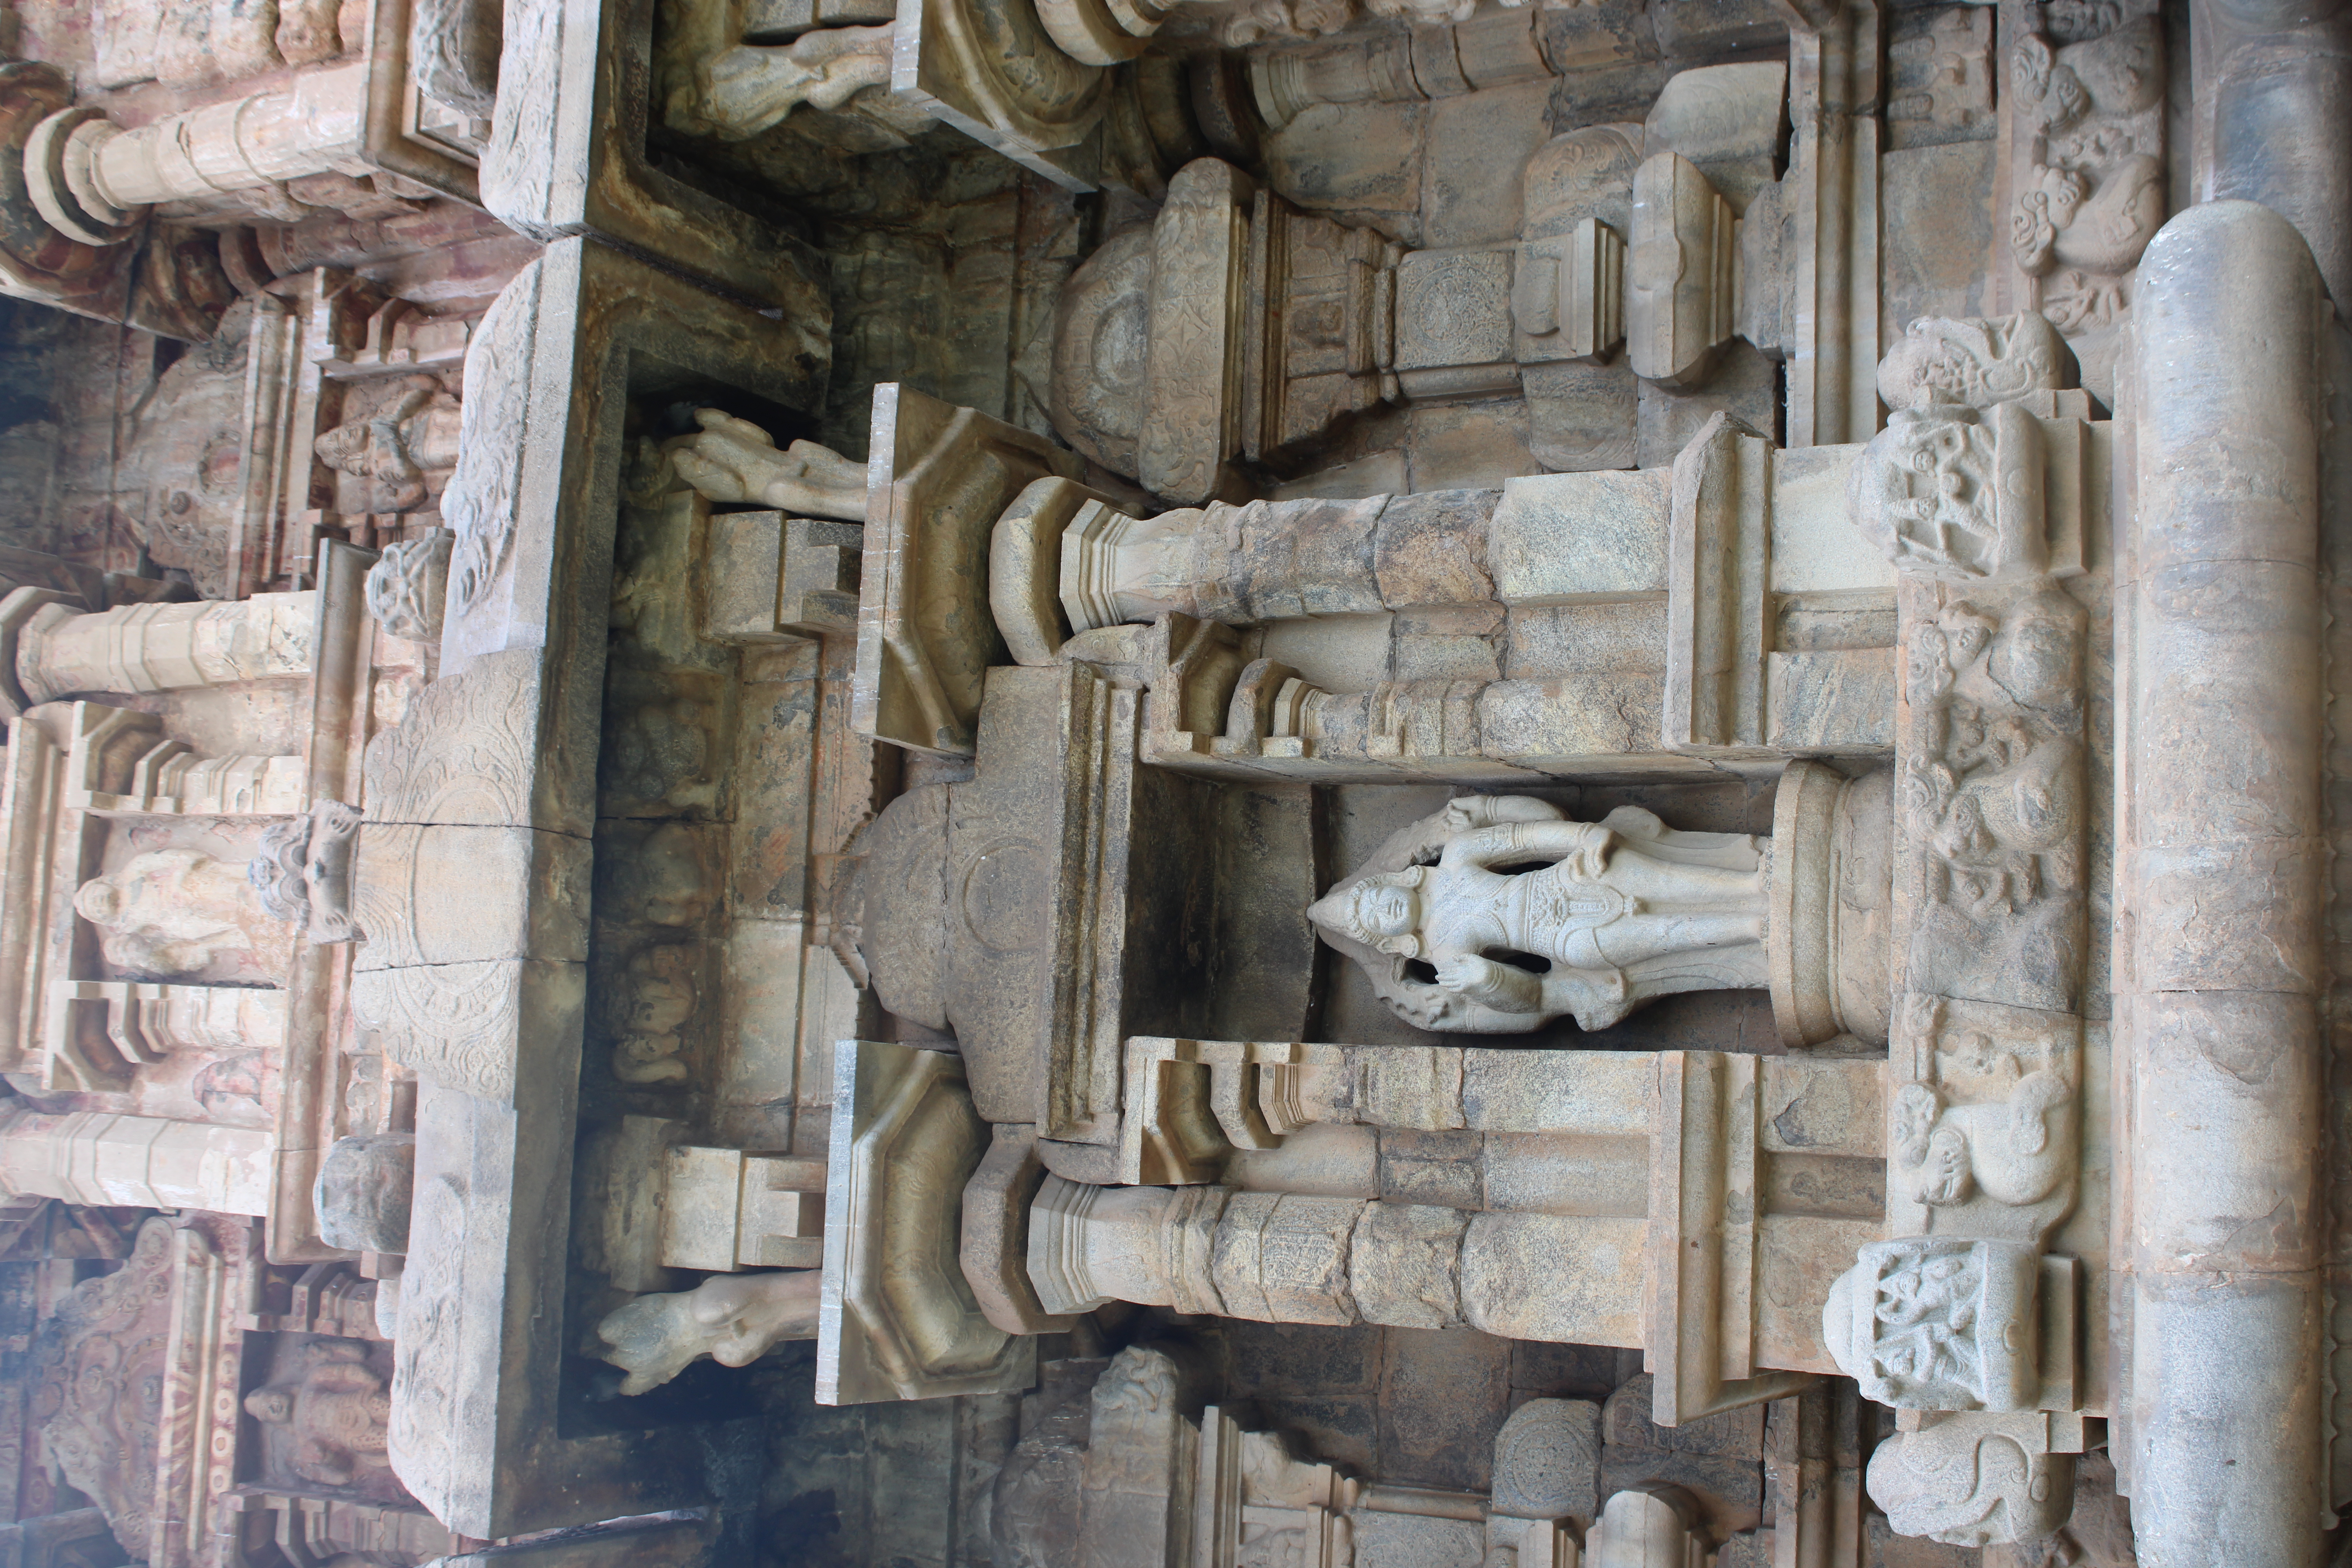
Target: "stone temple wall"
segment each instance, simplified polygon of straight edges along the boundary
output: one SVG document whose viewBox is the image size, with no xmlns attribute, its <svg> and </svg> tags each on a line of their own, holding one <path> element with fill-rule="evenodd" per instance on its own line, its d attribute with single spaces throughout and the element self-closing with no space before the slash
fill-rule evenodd
<svg viewBox="0 0 2352 1568">
<path fill-rule="evenodd" d="M 0 38 L 0 1563 L 14 1568 L 1873 1568 L 2325 1564 L 2347 1551 L 2347 1079 L 2337 1042 L 2340 556 L 2352 518 L 2352 9 L 2336 0 L 18 0 Z"/>
</svg>

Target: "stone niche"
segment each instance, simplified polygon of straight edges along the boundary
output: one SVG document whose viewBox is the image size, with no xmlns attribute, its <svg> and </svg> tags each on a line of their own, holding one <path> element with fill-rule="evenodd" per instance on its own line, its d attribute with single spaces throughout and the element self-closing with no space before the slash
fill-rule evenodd
<svg viewBox="0 0 2352 1568">
<path fill-rule="evenodd" d="M 707 1273 L 816 1264 L 824 1155 L 796 1126 L 813 1050 L 852 1029 L 822 1024 L 840 967 L 810 928 L 809 879 L 861 813 L 871 755 L 846 739 L 844 679 L 825 647 L 782 631 L 781 552 L 764 622 L 723 602 L 745 584 L 703 569 L 726 524 L 673 468 L 659 422 L 671 406 L 736 405 L 772 422 L 806 416 L 824 374 L 793 329 L 593 243 L 556 243 L 500 296 L 469 353 L 459 459 L 441 504 L 453 531 L 436 676 L 368 748 L 353 903 L 366 940 L 355 961 L 351 1005 L 387 1055 L 417 1075 L 414 1197 L 397 1293 L 385 1456 L 398 1481 L 450 1527 L 483 1539 L 677 1504 L 702 1493 L 696 1449 L 648 1423 L 701 1419 L 690 1400 L 614 1408 L 595 1330 L 617 1310 Z"/>
</svg>

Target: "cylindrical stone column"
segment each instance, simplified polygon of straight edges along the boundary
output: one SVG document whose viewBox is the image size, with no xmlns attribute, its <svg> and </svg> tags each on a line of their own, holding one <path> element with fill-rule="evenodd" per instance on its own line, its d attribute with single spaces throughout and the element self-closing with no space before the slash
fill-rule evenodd
<svg viewBox="0 0 2352 1568">
<path fill-rule="evenodd" d="M 2328 974 L 2325 952 L 2317 368 L 2323 296 L 2309 248 L 2285 218 L 2249 203 L 2194 206 L 2165 226 L 2141 260 L 2135 315 L 2136 513 L 2119 531 L 2118 984 L 2117 1132 L 2126 1143 L 2115 1257 L 2132 1295 L 2118 1458 L 2147 1568 L 2302 1568 L 2320 1552 L 2321 1091 L 2318 998 Z"/>
<path fill-rule="evenodd" d="M 200 1210 L 264 1216 L 270 1209 L 273 1140 L 268 1131 L 96 1112 L 51 1115 L 22 1110 L 0 1110 L 0 1192 L 91 1205 Z"/>
<path fill-rule="evenodd" d="M 2293 221 L 2312 249 L 2324 280 L 2339 307 L 2352 297 L 2352 6 L 2344 0 L 2196 0 L 2192 30 L 2196 47 L 2197 198 L 2205 201 L 2243 199 L 2267 205 Z"/>
</svg>

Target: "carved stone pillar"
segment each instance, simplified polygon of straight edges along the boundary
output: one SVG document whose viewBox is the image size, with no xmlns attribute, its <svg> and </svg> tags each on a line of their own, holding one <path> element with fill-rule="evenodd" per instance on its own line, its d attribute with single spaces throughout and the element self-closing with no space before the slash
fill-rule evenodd
<svg viewBox="0 0 2352 1568">
<path fill-rule="evenodd" d="M 75 693 L 142 693 L 306 676 L 310 672 L 317 593 L 261 594 L 236 602 L 138 603 L 91 614 L 70 609 L 44 590 L 26 588 L 0 599 L 0 700 L 12 718 L 25 708 Z"/>
<path fill-rule="evenodd" d="M 270 1212 L 274 1141 L 267 1131 L 92 1112 L 48 1115 L 24 1110 L 0 1110 L 0 1187 L 14 1194 L 51 1197 L 68 1203 L 262 1215 Z"/>
<path fill-rule="evenodd" d="M 160 204 L 213 197 L 364 163 L 368 65 L 359 62 L 299 75 L 285 88 L 181 111 L 126 132 L 89 106 L 61 110 L 36 127 L 26 146 L 27 189 L 43 216 L 59 231 L 80 242 L 104 246 L 127 238 L 142 209 Z"/>
</svg>

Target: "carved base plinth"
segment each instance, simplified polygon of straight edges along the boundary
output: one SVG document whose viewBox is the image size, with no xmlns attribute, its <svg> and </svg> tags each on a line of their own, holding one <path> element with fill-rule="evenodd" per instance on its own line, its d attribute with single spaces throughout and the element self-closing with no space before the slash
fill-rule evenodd
<svg viewBox="0 0 2352 1568">
<path fill-rule="evenodd" d="M 1891 774 L 1882 770 L 1853 780 L 1824 765 L 1798 760 L 1783 772 L 1776 801 L 1769 894 L 1769 985 L 1774 1015 L 1782 1040 L 1790 1047 L 1814 1045 L 1846 1034 L 1875 1045 L 1887 1039 L 1890 1005 L 1888 944 L 1891 918 Z"/>
</svg>

